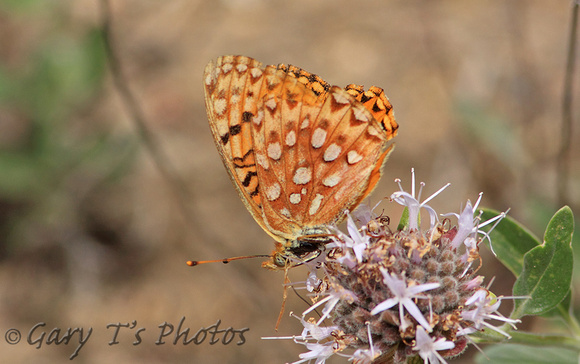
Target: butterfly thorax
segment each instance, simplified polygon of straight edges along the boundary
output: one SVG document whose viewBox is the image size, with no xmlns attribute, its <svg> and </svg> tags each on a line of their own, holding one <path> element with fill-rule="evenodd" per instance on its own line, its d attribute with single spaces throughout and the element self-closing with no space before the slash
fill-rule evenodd
<svg viewBox="0 0 580 364">
<path fill-rule="evenodd" d="M 325 245 L 332 241 L 331 235 L 326 233 L 319 234 L 305 235 L 293 240 L 288 240 L 284 243 L 276 242 L 276 250 L 273 251 L 271 260 L 262 263 L 262 267 L 274 270 L 280 270 L 302 264 L 318 257 L 325 248 Z"/>
</svg>

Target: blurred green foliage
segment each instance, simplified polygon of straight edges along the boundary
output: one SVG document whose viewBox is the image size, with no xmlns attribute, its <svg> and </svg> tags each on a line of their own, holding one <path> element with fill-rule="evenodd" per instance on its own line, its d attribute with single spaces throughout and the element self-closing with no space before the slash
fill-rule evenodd
<svg viewBox="0 0 580 364">
<path fill-rule="evenodd" d="M 466 136 L 474 145 L 472 150 L 482 150 L 486 153 L 481 159 L 492 159 L 487 167 L 492 167 L 497 170 L 506 171 L 526 171 L 521 174 L 530 173 L 525 170 L 533 166 L 531 161 L 535 158 L 531 155 L 530 147 L 526 147 L 525 138 L 519 131 L 514 121 L 502 114 L 473 100 L 459 97 L 455 102 L 455 108 L 458 118 L 459 125 Z M 528 186 L 523 202 L 524 206 L 519 206 L 518 214 L 525 216 L 529 230 L 524 234 L 542 234 L 541 227 L 546 226 L 551 219 L 555 209 L 560 207 L 553 204 L 552 194 L 547 191 L 539 191 Z M 491 185 L 495 183 L 503 184 L 509 182 L 509 178 L 499 180 L 494 173 L 487 173 L 490 180 L 486 182 L 484 191 L 488 191 Z M 573 238 L 573 246 L 580 246 L 580 234 L 576 234 Z M 574 274 L 577 280 L 580 279 L 580 269 L 577 264 L 574 269 Z M 575 260 L 580 260 L 580 249 L 574 249 Z M 520 273 L 513 270 L 517 268 L 515 265 L 505 264 L 515 274 Z M 506 186 L 499 185 L 497 190 L 507 190 Z M 512 256 L 503 252 L 496 252 L 500 256 Z M 503 223 L 513 222 L 509 216 Z M 503 249 L 509 247 L 509 243 L 498 248 Z M 544 146 L 533 145 L 534 148 L 540 148 Z M 522 245 L 526 252 L 529 247 Z M 576 215 L 576 224 L 580 223 Z M 489 218 L 490 216 L 484 214 L 484 218 Z M 517 188 L 526 188 L 524 185 Z M 524 237 L 525 242 L 530 240 Z"/>
<path fill-rule="evenodd" d="M 16 68 L 3 61 L 0 53 L 0 119 L 9 118 L 23 131 L 7 145 L 0 145 L 0 206 L 4 205 L 0 219 L 1 230 L 8 243 L 22 243 L 19 238 L 25 229 L 34 229 L 33 225 L 59 229 L 59 225 L 70 223 L 67 217 L 77 216 L 79 205 L 83 200 L 78 197 L 122 175 L 133 159 L 136 144 L 126 136 L 111 136 L 104 125 L 89 117 L 90 109 L 103 90 L 106 62 L 102 36 L 99 29 L 86 29 L 80 33 L 56 27 L 35 42 L 29 57 Z M 22 10 L 27 6 L 17 1 L 7 5 Z"/>
</svg>

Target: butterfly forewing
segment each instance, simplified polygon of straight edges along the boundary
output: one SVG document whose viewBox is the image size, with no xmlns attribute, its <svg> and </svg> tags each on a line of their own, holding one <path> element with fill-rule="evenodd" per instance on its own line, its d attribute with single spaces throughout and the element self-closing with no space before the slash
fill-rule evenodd
<svg viewBox="0 0 580 364">
<path fill-rule="evenodd" d="M 366 92 L 361 86 L 350 85 L 345 89 L 330 85 L 317 76 L 296 67 L 283 65 L 262 67 L 260 63 L 250 58 L 241 56 L 224 56 L 207 66 L 205 71 L 206 103 L 212 132 L 218 149 L 231 178 L 247 208 L 263 229 L 280 242 L 295 242 L 303 235 L 325 233 L 327 226 L 342 219 L 344 210 L 355 208 L 372 190 L 380 178 L 382 165 L 391 148 L 387 146 L 387 141 L 396 135 L 397 127 L 390 104 L 381 88 L 373 87 Z"/>
<path fill-rule="evenodd" d="M 256 100 L 262 84 L 261 69 L 261 63 L 246 57 L 225 56 L 219 58 L 215 64 L 211 62 L 206 66 L 204 79 L 206 100 L 206 107 L 214 140 L 223 162 L 233 183 L 247 208 L 258 223 L 268 232 L 267 228 L 264 224 L 262 218 L 261 200 L 256 169 L 255 156 L 249 124 L 250 115 L 258 114 Z M 234 73 L 242 73 L 246 76 L 244 85 L 239 80 L 237 75 L 236 92 L 239 96 L 232 97 L 232 78 Z M 252 97 L 248 92 L 257 88 L 257 93 Z M 240 107 L 244 108 L 240 116 L 239 111 Z M 246 72 L 239 72 L 244 70 L 243 65 L 247 67 Z M 238 92 L 239 87 L 243 88 Z"/>
</svg>

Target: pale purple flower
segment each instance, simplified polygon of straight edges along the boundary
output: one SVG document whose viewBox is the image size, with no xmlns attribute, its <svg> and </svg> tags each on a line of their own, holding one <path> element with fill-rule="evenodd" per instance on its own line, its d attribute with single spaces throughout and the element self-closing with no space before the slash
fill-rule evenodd
<svg viewBox="0 0 580 364">
<path fill-rule="evenodd" d="M 300 336 L 282 337 L 264 337 L 261 339 L 291 339 L 295 342 L 306 346 L 309 351 L 298 355 L 301 360 L 293 362 L 292 364 L 297 364 L 316 360 L 315 363 L 322 364 L 331 356 L 336 353 L 334 340 L 329 340 L 323 343 L 321 341 L 328 339 L 334 331 L 338 330 L 338 326 L 321 326 L 317 323 L 306 320 L 291 313 L 292 316 L 300 320 L 304 328 Z"/>
<path fill-rule="evenodd" d="M 373 342 L 369 323 L 367 322 L 366 327 L 367 325 L 367 336 L 369 344 L 369 348 L 362 349 L 358 349 L 350 356 L 349 361 L 353 361 L 353 363 L 358 364 L 372 364 L 374 359 L 375 359 L 380 351 L 374 346 Z"/>
<path fill-rule="evenodd" d="M 292 314 L 295 317 L 299 319 L 304 327 L 301 335 L 294 339 L 308 340 L 312 340 L 320 341 L 325 339 L 329 337 L 333 331 L 339 328 L 336 326 L 323 326 L 321 327 L 318 323 L 310 322 L 302 318 Z"/>
<path fill-rule="evenodd" d="M 416 331 L 416 343 L 412 350 L 418 351 L 420 356 L 424 361 L 425 364 L 432 364 L 447 363 L 445 360 L 437 351 L 448 350 L 455 347 L 454 343 L 446 340 L 445 338 L 434 339 L 421 326 L 417 326 Z"/>
<path fill-rule="evenodd" d="M 336 229 L 336 232 L 339 239 L 335 239 L 335 243 L 327 245 L 327 248 L 340 247 L 345 252 L 344 256 L 337 258 L 340 263 L 350 267 L 352 267 L 358 263 L 362 262 L 362 252 L 368 247 L 369 237 L 364 232 L 366 225 L 362 229 L 362 234 L 358 228 L 349 212 L 345 211 L 347 218 L 347 228 L 349 235 L 344 234 L 340 230 Z M 351 251 L 353 252 L 356 258 L 356 261 L 352 260 Z"/>
<path fill-rule="evenodd" d="M 303 316 L 307 315 L 307 314 L 323 304 L 326 304 L 322 311 L 322 315 L 317 324 L 319 324 L 323 321 L 328 317 L 332 310 L 340 300 L 352 302 L 356 300 L 356 295 L 350 291 L 347 290 L 339 286 L 337 287 L 331 287 L 328 293 L 328 296 L 318 302 L 305 311 L 304 310 Z"/>
<path fill-rule="evenodd" d="M 472 206 L 470 201 L 468 199 L 466 206 L 458 217 L 458 230 L 456 234 L 451 243 L 452 247 L 456 249 L 460 247 L 462 243 L 464 243 L 468 237 L 473 234 L 477 234 L 477 230 L 476 226 L 474 222 L 474 210 Z M 458 214 L 451 214 L 454 215 Z"/>
<path fill-rule="evenodd" d="M 466 290 L 471 290 L 481 286 L 484 280 L 484 277 L 482 276 L 477 276 L 468 282 L 467 283 L 465 287 Z"/>
<path fill-rule="evenodd" d="M 314 271 L 311 271 L 309 274 L 307 279 L 305 283 L 307 291 L 309 292 L 313 292 L 317 287 L 319 287 L 322 281 L 319 279 Z"/>
<path fill-rule="evenodd" d="M 347 247 L 350 240 L 351 247 L 359 263 L 362 262 L 362 251 L 368 247 L 369 238 L 364 232 L 364 226 L 363 229 L 363 233 L 361 233 L 355 224 L 350 214 L 347 211 L 347 229 L 350 235 L 350 239 L 347 236 Z"/>
<path fill-rule="evenodd" d="M 405 278 L 401 279 L 394 274 L 389 273 L 385 268 L 380 268 L 383 278 L 384 283 L 387 285 L 394 297 L 388 299 L 380 303 L 371 312 L 371 316 L 379 313 L 399 304 L 399 312 L 401 324 L 402 326 L 404 322 L 403 307 L 408 311 L 411 316 L 429 332 L 433 331 L 429 323 L 425 318 L 413 300 L 417 298 L 424 299 L 428 299 L 428 297 L 419 294 L 419 293 L 440 287 L 440 283 L 429 283 L 408 287 Z"/>
<path fill-rule="evenodd" d="M 430 229 L 434 228 L 438 218 L 437 214 L 434 209 L 426 204 L 439 194 L 451 184 L 447 184 L 434 193 L 421 203 L 420 200 L 422 189 L 425 184 L 422 182 L 420 183 L 421 187 L 418 194 L 417 198 L 415 198 L 415 178 L 414 169 L 412 169 L 412 193 L 405 192 L 400 184 L 400 179 L 395 180 L 399 185 L 401 191 L 394 192 L 391 196 L 391 200 L 392 200 L 406 207 L 409 212 L 409 229 L 419 229 L 419 220 L 421 208 L 426 209 L 430 217 Z"/>
<path fill-rule="evenodd" d="M 468 310 L 464 310 L 461 315 L 462 319 L 473 322 L 473 326 L 459 331 L 457 335 L 464 335 L 472 333 L 483 328 L 484 326 L 501 334 L 511 339 L 511 336 L 502 330 L 486 322 L 485 320 L 496 320 L 508 323 L 515 329 L 515 323 L 521 322 L 519 320 L 509 319 L 497 312 L 501 303 L 502 297 L 497 297 L 485 289 L 479 289 L 465 303 L 466 308 L 471 306 L 475 306 L 475 308 Z"/>
<path fill-rule="evenodd" d="M 507 214 L 508 210 L 484 222 L 480 222 L 480 216 L 474 217 L 474 215 L 481 201 L 483 193 L 480 193 L 478 199 L 473 207 L 472 206 L 470 201 L 468 200 L 467 205 L 460 214 L 454 213 L 443 214 L 443 216 L 455 216 L 458 220 L 458 224 L 459 228 L 451 244 L 456 249 L 460 247 L 462 243 L 466 246 L 467 250 L 474 249 L 479 243 L 478 234 L 483 234 L 483 239 L 487 239 L 490 243 L 490 248 L 493 254 L 494 252 L 489 235 L 495 227 Z M 496 223 L 486 232 L 479 229 L 482 227 L 492 223 Z M 466 252 L 466 257 L 468 253 Z"/>
<path fill-rule="evenodd" d="M 350 356 L 349 361 L 351 361 L 356 364 L 372 364 L 374 359 L 376 358 L 376 353 L 374 349 L 368 348 L 370 349 L 358 349 Z"/>
<path fill-rule="evenodd" d="M 308 352 L 299 354 L 299 357 L 303 360 L 296 361 L 291 364 L 298 364 L 310 361 L 316 359 L 314 364 L 321 364 L 325 363 L 327 359 L 335 353 L 334 344 L 333 340 L 322 344 L 318 343 L 303 343 L 310 351 Z"/>
</svg>

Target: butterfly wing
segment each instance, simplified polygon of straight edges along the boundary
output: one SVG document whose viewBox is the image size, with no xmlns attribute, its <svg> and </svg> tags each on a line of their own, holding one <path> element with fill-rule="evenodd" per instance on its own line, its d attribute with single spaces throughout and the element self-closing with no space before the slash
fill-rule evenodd
<svg viewBox="0 0 580 364">
<path fill-rule="evenodd" d="M 336 222 L 342 218 L 344 210 L 355 208 L 373 189 L 381 176 L 382 166 L 392 147 L 387 146 L 387 141 L 396 135 L 397 127 L 390 104 L 380 88 L 373 87 L 366 92 L 361 86 L 348 85 L 345 90 L 331 86 L 319 77 L 296 67 L 283 65 L 262 67 L 261 63 L 248 57 L 238 56 L 224 56 L 206 66 L 204 79 L 207 111 L 214 140 L 231 179 L 245 205 L 259 225 L 277 241 L 293 240 L 304 234 L 320 231 L 319 227 Z"/>
<path fill-rule="evenodd" d="M 325 94 L 317 94 L 310 88 L 284 69 L 269 66 L 264 69 L 264 81 L 269 91 L 262 93 L 259 109 L 262 111 L 251 123 L 253 142 L 255 147 L 259 185 L 264 192 L 263 205 L 263 219 L 271 231 L 292 241 L 300 236 L 304 230 L 301 217 L 303 201 L 312 188 L 306 167 L 311 166 L 311 159 L 308 146 L 310 124 L 317 116 L 325 100 Z"/>
<path fill-rule="evenodd" d="M 280 237 L 272 234 L 264 223 L 262 212 L 262 198 L 258 182 L 254 148 L 249 123 L 249 115 L 256 115 L 258 106 L 256 100 L 258 94 L 252 94 L 253 90 L 261 88 L 262 80 L 261 76 L 262 72 L 261 63 L 248 57 L 238 56 L 224 56 L 218 58 L 216 62 L 210 62 L 205 68 L 204 79 L 206 108 L 210 127 L 217 148 L 228 173 L 241 199 L 248 210 L 261 227 L 278 241 L 283 241 Z"/>
<path fill-rule="evenodd" d="M 264 74 L 267 84 L 271 85 L 271 92 L 264 94 L 262 101 L 264 112 L 257 121 L 251 123 L 252 133 L 256 154 L 258 180 L 265 197 L 262 202 L 263 219 L 270 229 L 280 235 L 287 234 L 286 239 L 295 239 L 302 235 L 323 231 L 323 226 L 336 222 L 342 218 L 344 209 L 354 208 L 374 187 L 379 179 L 383 162 L 391 149 L 387 144 L 388 136 L 366 107 L 344 90 L 337 87 L 331 87 L 326 94 L 318 95 L 295 77 L 268 66 Z"/>
<path fill-rule="evenodd" d="M 282 150 L 277 150 L 276 146 L 282 147 L 282 140 L 277 145 L 271 142 L 273 138 L 283 135 L 289 143 L 293 134 L 281 131 L 282 125 L 288 126 L 297 121 L 299 108 L 293 111 L 287 105 L 272 112 L 272 102 L 282 97 L 290 102 L 304 100 L 304 109 L 309 109 L 313 116 L 318 112 L 326 96 L 326 90 L 329 86 L 317 76 L 297 82 L 305 73 L 296 67 L 270 66 L 263 68 L 261 63 L 251 58 L 242 56 L 223 56 L 207 65 L 204 74 L 206 108 L 214 141 L 227 171 L 241 199 L 254 218 L 263 229 L 276 240 L 280 242 L 295 238 L 302 229 L 280 205 L 274 212 L 270 203 L 263 205 L 264 199 L 268 200 L 278 193 L 285 195 L 284 191 L 286 174 L 285 168 L 287 156 L 275 155 Z M 260 133 L 253 133 L 251 126 L 262 125 L 262 121 L 266 126 L 264 130 L 268 130 L 270 141 L 267 145 Z M 271 170 L 263 169 L 269 159 L 272 166 Z M 277 204 L 288 203 L 288 198 L 278 199 Z M 282 159 L 279 165 L 272 157 Z M 293 87 L 295 90 L 288 96 Z M 280 186 L 280 191 L 275 190 Z"/>
<path fill-rule="evenodd" d="M 391 104 L 381 88 L 374 86 L 365 91 L 363 86 L 351 84 L 344 88 L 354 99 L 362 104 L 370 113 L 373 120 L 369 120 L 372 129 L 377 130 L 376 126 L 379 126 L 387 141 L 396 136 L 398 127 Z M 351 199 L 341 199 L 337 194 L 337 204 L 346 208 L 353 209 L 365 198 L 371 193 L 382 175 L 382 167 L 393 147 L 388 147 L 375 162 L 375 168 L 370 172 L 368 183 L 364 184 L 364 177 L 358 187 L 362 187 L 361 191 L 352 190 Z M 281 64 L 277 67 L 284 70 L 290 75 L 296 77 L 298 81 L 313 91 L 321 100 L 325 100 L 330 93 L 331 86 L 319 77 L 295 66 L 286 66 Z M 336 219 L 335 211 L 330 210 L 330 216 L 322 214 L 317 215 L 319 221 L 332 221 Z M 328 183 L 337 183 L 338 179 L 330 175 L 325 177 Z M 327 156 L 331 157 L 333 153 L 338 153 L 336 146 L 332 146 Z M 358 179 L 356 175 L 346 176 L 352 182 Z M 333 115 L 327 114 L 327 120 L 333 120 Z M 318 202 L 316 193 L 314 196 L 315 208 Z M 356 149 L 350 153 L 355 156 Z M 358 106 L 354 109 L 360 116 L 360 111 L 356 111 Z M 356 169 L 351 169 L 354 173 L 358 173 Z M 315 225 L 315 220 L 308 225 Z M 339 212 L 338 219 L 343 215 Z M 352 130 L 346 131 L 352 134 Z M 294 201 L 298 200 L 295 195 Z M 363 177 L 367 175 L 362 172 Z"/>
</svg>

